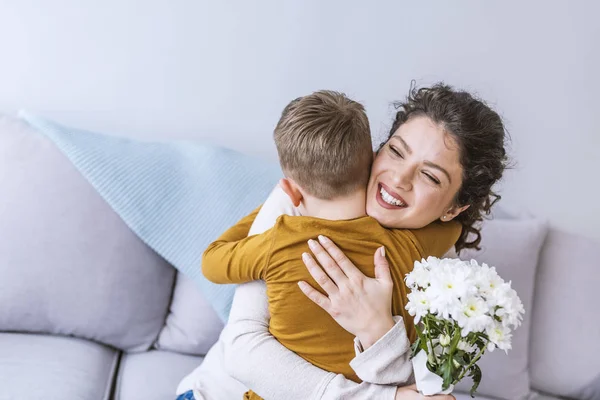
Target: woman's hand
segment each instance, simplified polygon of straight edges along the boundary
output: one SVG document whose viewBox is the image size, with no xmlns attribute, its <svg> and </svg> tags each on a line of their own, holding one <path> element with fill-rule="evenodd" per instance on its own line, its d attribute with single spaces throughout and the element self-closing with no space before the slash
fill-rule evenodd
<svg viewBox="0 0 600 400">
<path fill-rule="evenodd" d="M 415 384 L 407 386 L 399 387 L 396 392 L 395 400 L 455 400 L 455 398 L 452 394 L 447 395 L 443 395 L 425 396 L 419 393 L 416 388 Z"/>
<path fill-rule="evenodd" d="M 383 247 L 377 249 L 374 256 L 375 272 L 375 278 L 369 278 L 360 271 L 331 240 L 323 236 L 319 236 L 319 242 L 310 239 L 309 245 L 317 260 L 307 253 L 302 254 L 303 260 L 311 275 L 327 294 L 327 297 L 303 281 L 298 283 L 303 293 L 332 316 L 335 321 L 346 330 L 358 338 L 365 349 L 371 346 L 391 329 L 394 325 L 391 308 L 393 283 Z"/>
</svg>

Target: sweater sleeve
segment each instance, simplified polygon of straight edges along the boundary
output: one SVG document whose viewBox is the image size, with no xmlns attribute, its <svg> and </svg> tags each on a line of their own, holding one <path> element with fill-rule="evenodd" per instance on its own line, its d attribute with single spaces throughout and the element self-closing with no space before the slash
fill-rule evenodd
<svg viewBox="0 0 600 400">
<path fill-rule="evenodd" d="M 242 283 L 262 279 L 267 268 L 274 235 L 274 228 L 263 233 L 238 240 L 234 240 L 242 229 L 236 225 L 227 231 L 207 248 L 203 255 L 202 262 L 202 272 L 209 281 L 219 284 Z"/>
<path fill-rule="evenodd" d="M 370 347 L 364 350 L 358 338 L 355 338 L 355 346 L 356 356 L 350 363 L 350 365 L 360 379 L 366 382 L 389 385 L 405 385 L 413 381 L 413 374 L 412 365 L 410 361 L 411 350 L 409 341 L 402 316 L 394 316 L 395 326 Z"/>
<path fill-rule="evenodd" d="M 311 364 L 279 343 L 268 331 L 269 315 L 265 283 L 260 281 L 237 286 L 229 321 L 221 337 L 224 347 L 225 368 L 230 375 L 244 384 L 266 400 L 284 398 L 288 400 L 321 399 L 331 400 L 336 399 L 371 398 L 391 400 L 395 398 L 396 386 L 379 385 L 365 382 L 360 384 L 347 380 L 344 376 L 325 371 Z M 378 361 L 377 353 L 370 353 L 376 356 L 371 359 L 375 369 Z"/>
<path fill-rule="evenodd" d="M 462 225 L 455 221 L 443 222 L 435 221 L 423 228 L 409 231 L 415 237 L 417 244 L 421 247 L 420 249 L 424 257 L 432 256 L 441 257 L 445 254 L 454 246 L 462 231 Z"/>
</svg>

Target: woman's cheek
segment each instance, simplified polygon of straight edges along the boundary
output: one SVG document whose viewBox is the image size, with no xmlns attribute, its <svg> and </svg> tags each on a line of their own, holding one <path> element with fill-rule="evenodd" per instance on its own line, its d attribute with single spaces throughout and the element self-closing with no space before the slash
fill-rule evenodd
<svg viewBox="0 0 600 400">
<path fill-rule="evenodd" d="M 432 214 L 436 213 L 439 206 L 439 201 L 437 201 L 438 194 L 428 189 L 419 191 L 416 197 L 418 208 L 424 215 Z"/>
</svg>

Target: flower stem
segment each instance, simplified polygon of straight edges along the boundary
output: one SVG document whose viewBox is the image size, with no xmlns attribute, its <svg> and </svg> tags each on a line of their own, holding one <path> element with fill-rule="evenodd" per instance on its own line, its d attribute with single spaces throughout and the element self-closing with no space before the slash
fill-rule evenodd
<svg viewBox="0 0 600 400">
<path fill-rule="evenodd" d="M 468 371 L 481 357 L 486 348 L 488 343 L 489 343 L 489 339 L 488 342 L 484 344 L 480 351 L 477 355 L 463 371 L 459 377 L 455 382 L 456 383 L 460 382 L 460 381 Z"/>
<path fill-rule="evenodd" d="M 433 357 L 436 363 L 436 369 L 438 365 L 438 362 L 434 349 L 431 336 L 431 331 L 429 327 L 429 317 L 427 314 L 425 317 L 425 323 L 427 330 L 427 336 L 429 340 Z"/>
</svg>

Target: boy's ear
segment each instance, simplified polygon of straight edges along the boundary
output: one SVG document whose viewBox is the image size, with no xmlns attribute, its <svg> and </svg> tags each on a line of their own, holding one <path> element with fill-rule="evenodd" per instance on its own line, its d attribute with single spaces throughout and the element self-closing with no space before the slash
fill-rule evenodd
<svg viewBox="0 0 600 400">
<path fill-rule="evenodd" d="M 292 180 L 288 178 L 284 178 L 279 181 L 280 186 L 283 190 L 290 198 L 295 208 L 299 206 L 303 198 L 302 194 L 297 184 Z"/>
</svg>

